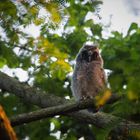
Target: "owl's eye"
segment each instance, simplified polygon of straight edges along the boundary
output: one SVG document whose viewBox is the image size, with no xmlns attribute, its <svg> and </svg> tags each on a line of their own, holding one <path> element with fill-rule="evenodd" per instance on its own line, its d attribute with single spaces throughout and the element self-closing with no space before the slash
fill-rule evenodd
<svg viewBox="0 0 140 140">
<path fill-rule="evenodd" d="M 85 61 L 89 62 L 89 55 L 87 51 L 86 50 L 82 52 L 82 60 L 86 60 Z"/>
<path fill-rule="evenodd" d="M 95 52 L 89 57 L 91 57 L 91 61 L 97 60 L 98 58 L 98 54 L 99 53 Z"/>
</svg>

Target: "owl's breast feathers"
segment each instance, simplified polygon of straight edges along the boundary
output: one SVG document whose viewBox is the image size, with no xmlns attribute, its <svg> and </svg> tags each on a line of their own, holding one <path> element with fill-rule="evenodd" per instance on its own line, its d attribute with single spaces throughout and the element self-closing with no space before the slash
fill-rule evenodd
<svg viewBox="0 0 140 140">
<path fill-rule="evenodd" d="M 79 92 L 77 92 L 81 97 L 81 99 L 86 97 L 87 95 L 87 98 L 92 98 L 96 96 L 97 94 L 102 92 L 105 87 L 105 76 L 104 71 L 100 64 L 93 62 L 94 63 L 90 63 L 82 66 L 83 67 L 79 67 L 80 69 L 76 72 L 75 76 L 76 80 L 76 85 L 79 90 Z"/>
<path fill-rule="evenodd" d="M 93 64 L 91 63 L 88 70 L 86 71 L 88 71 L 87 74 L 88 75 L 87 78 L 87 83 L 89 83 L 89 86 L 92 86 L 90 87 L 92 92 L 93 89 L 94 93 L 92 93 L 93 95 L 93 97 L 97 95 L 97 94 L 102 92 L 105 87 L 105 82 L 106 84 L 105 79 L 105 75 L 104 70 L 101 66 L 101 65 L 97 63 L 93 63 Z"/>
</svg>

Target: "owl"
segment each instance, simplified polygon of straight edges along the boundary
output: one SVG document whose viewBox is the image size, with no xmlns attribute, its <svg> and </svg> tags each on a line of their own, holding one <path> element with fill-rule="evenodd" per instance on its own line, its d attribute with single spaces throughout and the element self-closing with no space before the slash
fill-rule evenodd
<svg viewBox="0 0 140 140">
<path fill-rule="evenodd" d="M 95 96 L 101 93 L 102 93 L 106 86 L 106 78 L 105 73 L 103 67 L 103 60 L 101 56 L 100 55 L 99 50 L 97 45 L 84 45 L 80 50 L 76 58 L 76 63 L 73 74 L 72 79 L 72 89 L 73 95 L 77 101 L 82 100 L 89 98 L 94 99 Z"/>
</svg>

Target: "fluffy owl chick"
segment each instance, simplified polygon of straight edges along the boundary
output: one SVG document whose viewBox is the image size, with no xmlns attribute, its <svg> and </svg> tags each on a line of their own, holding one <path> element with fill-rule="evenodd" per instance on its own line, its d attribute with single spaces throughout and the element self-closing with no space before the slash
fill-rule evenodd
<svg viewBox="0 0 140 140">
<path fill-rule="evenodd" d="M 73 94 L 77 101 L 78 100 L 82 100 L 88 98 L 93 98 L 98 94 L 102 92 L 105 88 L 105 75 L 103 67 L 103 60 L 99 53 L 99 48 L 98 50 L 97 45 L 84 45 L 80 50 L 76 58 L 76 64 L 74 70 L 74 72 L 72 78 L 72 90 Z"/>
</svg>

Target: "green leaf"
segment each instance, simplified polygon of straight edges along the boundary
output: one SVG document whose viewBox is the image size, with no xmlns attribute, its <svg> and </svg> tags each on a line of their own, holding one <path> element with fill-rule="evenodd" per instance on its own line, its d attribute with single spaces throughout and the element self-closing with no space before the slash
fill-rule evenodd
<svg viewBox="0 0 140 140">
<path fill-rule="evenodd" d="M 9 0 L 5 0 L 5 1 L 0 3 L 0 12 L 4 12 L 4 14 L 8 15 L 9 17 L 9 15 L 13 17 L 11 18 L 15 18 L 17 14 L 16 6 Z"/>
<path fill-rule="evenodd" d="M 0 58 L 0 68 L 2 68 L 6 63 L 6 59 L 5 59 L 1 57 Z"/>
<path fill-rule="evenodd" d="M 132 23 L 129 28 L 127 34 L 129 35 L 130 34 L 132 30 L 134 30 L 138 29 L 138 27 L 137 23 Z"/>
</svg>

